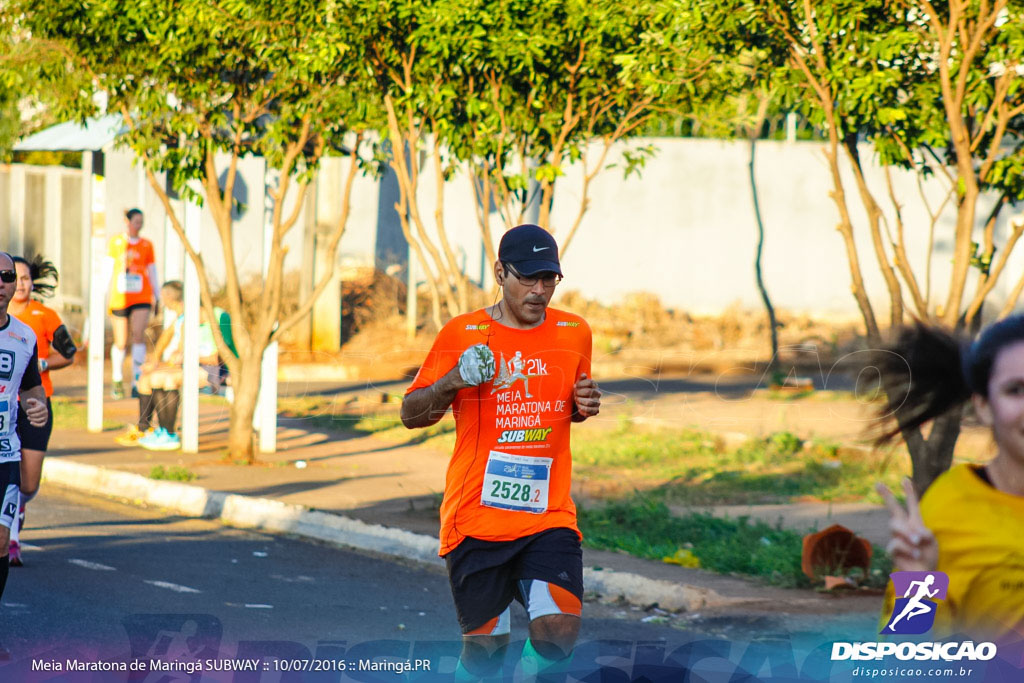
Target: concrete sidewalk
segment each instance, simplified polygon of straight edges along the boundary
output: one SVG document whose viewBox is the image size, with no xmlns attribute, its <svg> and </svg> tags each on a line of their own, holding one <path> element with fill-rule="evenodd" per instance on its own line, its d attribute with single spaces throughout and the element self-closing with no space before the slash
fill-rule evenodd
<svg viewBox="0 0 1024 683">
<path fill-rule="evenodd" d="M 377 436 L 331 433 L 311 428 L 307 420 L 281 418 L 278 434 L 279 452 L 261 456 L 258 465 L 244 466 L 223 462 L 227 433 L 227 405 L 203 401 L 200 410 L 200 453 L 157 452 L 119 446 L 112 441 L 117 431 L 94 434 L 79 430 L 56 429 L 44 468 L 46 483 L 188 515 L 218 519 L 225 524 L 305 537 L 395 557 L 440 566 L 437 555 L 438 509 L 448 454 L 425 446 L 397 443 Z M 878 611 L 881 598 L 871 595 L 836 596 L 764 586 L 755 582 L 604 551 L 585 550 L 585 579 L 589 597 L 675 611 L 742 614 L 777 613 L 820 614 Z M 157 465 L 182 467 L 198 475 L 188 484 L 148 478 Z M 135 401 L 108 402 L 105 417 L 130 423 L 135 417 Z"/>
</svg>

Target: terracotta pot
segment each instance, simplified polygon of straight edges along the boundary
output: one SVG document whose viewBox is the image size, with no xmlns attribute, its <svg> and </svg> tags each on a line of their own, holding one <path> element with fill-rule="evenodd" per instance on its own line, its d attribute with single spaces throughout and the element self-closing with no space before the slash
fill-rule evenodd
<svg viewBox="0 0 1024 683">
<path fill-rule="evenodd" d="M 872 547 L 869 541 L 856 535 L 849 529 L 841 525 L 835 524 L 821 531 L 803 536 L 802 546 L 802 571 L 813 580 L 819 580 L 823 575 L 845 576 L 850 569 L 857 567 L 861 568 L 866 576 L 868 572 L 872 555 Z"/>
</svg>

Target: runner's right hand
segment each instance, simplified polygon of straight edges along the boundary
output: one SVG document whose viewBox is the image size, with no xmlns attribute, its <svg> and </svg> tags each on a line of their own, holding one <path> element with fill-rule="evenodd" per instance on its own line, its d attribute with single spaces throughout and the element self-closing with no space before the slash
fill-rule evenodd
<svg viewBox="0 0 1024 683">
<path fill-rule="evenodd" d="M 495 359 L 492 351 L 485 344 L 476 344 L 468 348 L 461 354 L 458 365 L 459 374 L 463 382 L 468 386 L 476 386 L 493 378 L 495 371 Z"/>
<path fill-rule="evenodd" d="M 886 548 L 894 563 L 894 569 L 901 571 L 934 571 L 938 563 L 938 544 L 934 535 L 925 525 L 922 518 L 918 498 L 910 479 L 904 479 L 903 486 L 906 497 L 906 508 L 897 500 L 893 493 L 882 483 L 876 484 L 876 490 L 882 497 L 890 514 L 890 526 L 892 537 Z"/>
</svg>

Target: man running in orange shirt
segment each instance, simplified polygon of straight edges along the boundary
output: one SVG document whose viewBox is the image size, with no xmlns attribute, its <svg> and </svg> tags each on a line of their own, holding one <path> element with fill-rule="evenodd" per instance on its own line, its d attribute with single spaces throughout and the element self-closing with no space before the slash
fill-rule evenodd
<svg viewBox="0 0 1024 683">
<path fill-rule="evenodd" d="M 562 276 L 556 241 L 544 228 L 524 224 L 504 233 L 494 271 L 503 296 L 496 305 L 451 319 L 440 332 L 404 399 L 400 416 L 407 428 L 423 428 L 439 421 L 451 405 L 456 423 L 456 446 L 446 474 L 445 494 L 441 509 L 441 555 L 445 558 L 458 617 L 464 636 L 456 680 L 479 680 L 499 673 L 509 639 L 511 602 L 518 599 L 530 613 L 529 639 L 523 650 L 519 674 L 527 679 L 565 669 L 579 632 L 583 591 L 581 538 L 570 493 L 571 477 L 570 424 L 599 414 L 601 393 L 590 375 L 592 339 L 589 325 L 579 316 L 547 307 Z"/>
</svg>

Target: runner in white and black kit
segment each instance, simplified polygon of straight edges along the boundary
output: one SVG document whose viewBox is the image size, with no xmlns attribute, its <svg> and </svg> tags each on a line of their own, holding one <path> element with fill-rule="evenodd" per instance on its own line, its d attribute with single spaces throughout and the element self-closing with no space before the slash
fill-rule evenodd
<svg viewBox="0 0 1024 683">
<path fill-rule="evenodd" d="M 18 404 L 19 396 L 24 403 L 23 408 L 30 424 L 36 427 L 43 427 L 50 416 L 39 371 L 35 334 L 31 328 L 9 315 L 7 309 L 16 289 L 16 272 L 13 260 L 8 254 L 0 252 L 0 597 L 2 597 L 9 572 L 8 548 L 10 537 L 10 529 L 18 513 L 19 499 L 21 449 L 17 428 Z M 0 644 L 0 660 L 7 654 Z"/>
</svg>

